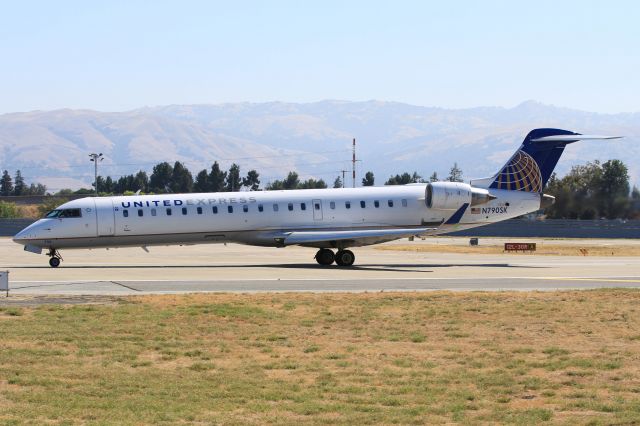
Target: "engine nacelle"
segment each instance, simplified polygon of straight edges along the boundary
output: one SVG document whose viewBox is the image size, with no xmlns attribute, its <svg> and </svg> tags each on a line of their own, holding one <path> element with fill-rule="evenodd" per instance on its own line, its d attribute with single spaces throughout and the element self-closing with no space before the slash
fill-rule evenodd
<svg viewBox="0 0 640 426">
<path fill-rule="evenodd" d="M 426 188 L 426 195 L 425 200 L 427 207 L 439 210 L 456 210 L 461 207 L 464 203 L 468 203 L 472 206 L 486 203 L 496 198 L 492 195 L 486 189 L 473 187 L 469 184 L 456 182 L 434 182 L 428 184 Z"/>
</svg>

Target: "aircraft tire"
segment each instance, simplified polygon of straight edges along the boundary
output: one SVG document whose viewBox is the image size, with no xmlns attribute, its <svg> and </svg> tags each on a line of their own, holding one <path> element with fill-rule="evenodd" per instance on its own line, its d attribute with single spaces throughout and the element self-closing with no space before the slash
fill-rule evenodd
<svg viewBox="0 0 640 426">
<path fill-rule="evenodd" d="M 49 261 L 49 265 L 54 268 L 57 268 L 60 264 L 60 259 L 56 257 L 51 257 Z"/>
<path fill-rule="evenodd" d="M 353 252 L 349 250 L 341 250 L 336 253 L 335 257 L 335 261 L 337 265 L 342 266 L 352 266 L 355 260 L 355 256 Z"/>
<path fill-rule="evenodd" d="M 334 262 L 335 258 L 334 252 L 328 249 L 320 249 L 316 254 L 315 258 L 318 263 L 319 264 L 325 266 L 330 265 Z"/>
</svg>

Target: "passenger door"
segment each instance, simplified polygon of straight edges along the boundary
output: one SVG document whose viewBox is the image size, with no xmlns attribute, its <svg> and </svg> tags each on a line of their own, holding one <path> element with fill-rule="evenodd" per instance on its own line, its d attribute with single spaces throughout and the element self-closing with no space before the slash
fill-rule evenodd
<svg viewBox="0 0 640 426">
<path fill-rule="evenodd" d="M 112 199 L 107 197 L 105 198 L 96 197 L 94 198 L 96 209 L 97 233 L 98 236 L 111 236 L 115 235 L 115 217 Z"/>
</svg>

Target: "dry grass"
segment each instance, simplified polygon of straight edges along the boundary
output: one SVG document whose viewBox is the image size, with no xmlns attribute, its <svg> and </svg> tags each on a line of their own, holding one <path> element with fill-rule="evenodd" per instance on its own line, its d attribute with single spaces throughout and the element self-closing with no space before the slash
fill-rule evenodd
<svg viewBox="0 0 640 426">
<path fill-rule="evenodd" d="M 24 205 L 17 205 L 19 217 L 23 218 L 38 219 L 43 216 L 38 204 L 28 204 Z"/>
<path fill-rule="evenodd" d="M 480 254 L 537 255 L 572 256 L 640 256 L 640 245 L 628 245 L 614 246 L 581 244 L 577 241 L 575 245 L 544 243 L 537 243 L 536 252 L 505 252 L 502 245 L 487 245 L 471 246 L 457 245 L 431 244 L 387 245 L 376 246 L 375 249 L 381 250 L 441 253 Z"/>
<path fill-rule="evenodd" d="M 631 424 L 640 422 L 640 354 L 639 290 L 604 290 L 598 291 L 537 293 L 461 293 L 224 295 L 148 296 L 123 299 L 116 305 L 16 307 L 0 308 L 0 423 L 214 423 L 237 424 L 290 423 L 332 424 L 401 423 L 494 423 Z"/>
</svg>

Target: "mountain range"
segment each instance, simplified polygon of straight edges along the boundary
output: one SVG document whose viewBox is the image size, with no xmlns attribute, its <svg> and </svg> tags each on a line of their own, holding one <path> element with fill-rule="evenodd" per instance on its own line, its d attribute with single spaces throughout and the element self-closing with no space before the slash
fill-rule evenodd
<svg viewBox="0 0 640 426">
<path fill-rule="evenodd" d="M 346 169 L 347 185 L 351 185 L 352 138 L 357 140 L 357 173 L 359 182 L 366 171 L 374 171 L 377 184 L 382 184 L 391 174 L 416 171 L 426 178 L 434 172 L 444 179 L 455 161 L 463 171 L 465 180 L 491 175 L 510 157 L 529 130 L 539 127 L 556 127 L 583 133 L 623 135 L 624 139 L 606 142 L 600 141 L 579 142 L 568 146 L 556 170 L 561 176 L 574 165 L 596 160 L 621 159 L 628 165 L 632 183 L 640 183 L 640 113 L 602 114 L 563 108 L 528 100 L 512 108 L 482 107 L 467 109 L 447 109 L 377 101 L 356 102 L 327 100 L 313 103 L 233 103 L 209 105 L 175 105 L 143 108 L 124 112 L 106 112 L 70 109 L 13 113 L 0 115 L 0 168 L 13 172 L 19 168 L 28 182 L 42 182 L 52 189 L 90 187 L 94 171 L 87 154 L 103 152 L 105 159 L 99 166 L 99 175 L 116 177 L 142 169 L 149 173 L 155 163 L 183 161 L 193 174 L 217 161 L 226 169 L 235 161 L 244 173 L 253 167 L 260 172 L 263 184 L 284 177 L 289 170 L 297 170 L 302 177 L 322 178 L 329 184 Z"/>
</svg>

